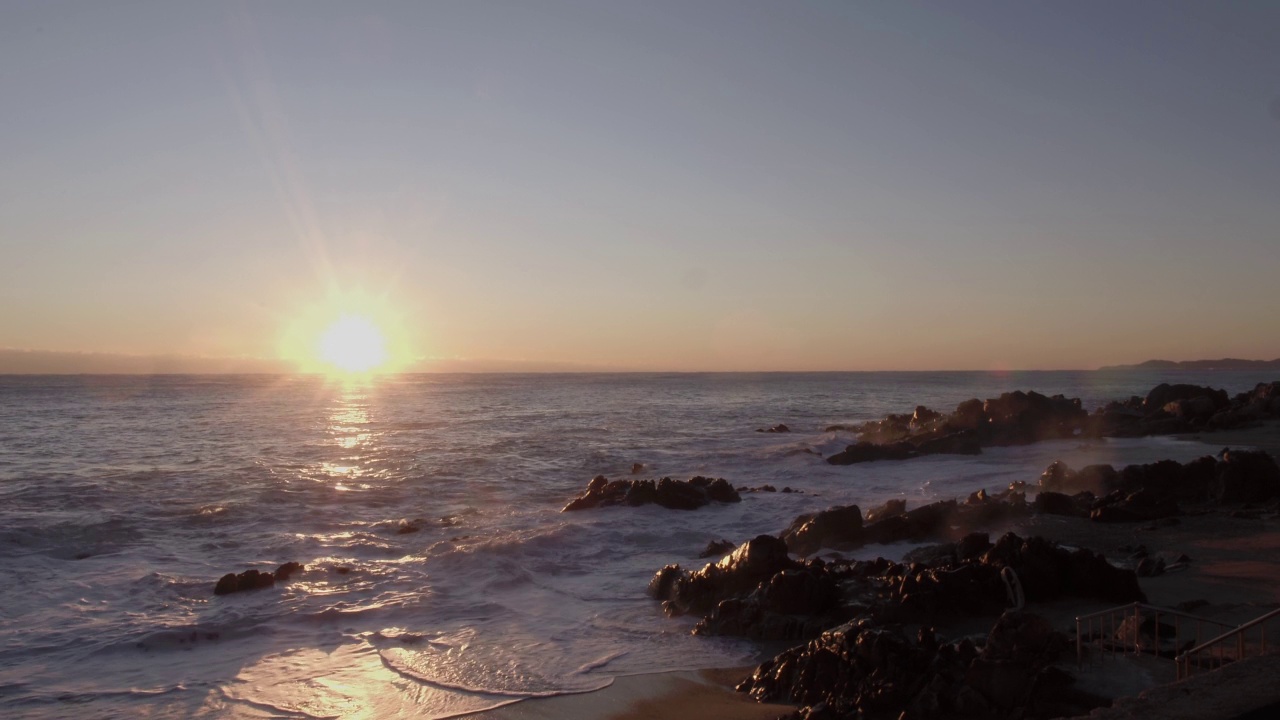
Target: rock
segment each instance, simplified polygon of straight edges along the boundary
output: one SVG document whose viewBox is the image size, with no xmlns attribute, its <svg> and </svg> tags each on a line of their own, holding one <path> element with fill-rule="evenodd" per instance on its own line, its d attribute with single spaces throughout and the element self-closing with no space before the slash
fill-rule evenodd
<svg viewBox="0 0 1280 720">
<path fill-rule="evenodd" d="M 699 558 L 719 557 L 731 551 L 735 548 L 735 544 L 727 540 L 722 539 L 710 541 L 704 550 L 699 554 Z"/>
<path fill-rule="evenodd" d="M 1041 490 L 1072 494 L 1085 491 L 1097 494 L 1105 494 L 1119 487 L 1120 475 L 1111 465 L 1101 464 L 1087 466 L 1078 471 L 1074 471 L 1060 461 L 1054 461 L 1040 477 L 1039 486 Z"/>
<path fill-rule="evenodd" d="M 1169 405 L 1176 402 L 1204 398 L 1214 408 L 1220 409 L 1227 407 L 1230 403 L 1227 393 L 1222 390 L 1186 384 L 1178 384 L 1172 385 L 1163 383 L 1150 390 L 1144 401 L 1143 407 L 1147 412 L 1162 411 Z"/>
<path fill-rule="evenodd" d="M 967 455 L 977 455 L 982 454 L 981 444 L 978 437 L 970 431 L 961 431 L 930 438 L 921 438 L 914 441 L 916 455 L 944 454 Z"/>
<path fill-rule="evenodd" d="M 924 428 L 935 421 L 943 417 L 941 413 L 930 409 L 925 406 L 921 405 L 916 407 L 913 414 L 909 425 L 914 429 Z"/>
<path fill-rule="evenodd" d="M 292 574 L 303 571 L 305 567 L 296 562 L 291 561 L 283 564 L 278 567 L 273 575 L 276 582 L 284 582 L 288 580 Z"/>
<path fill-rule="evenodd" d="M 1215 501 L 1228 503 L 1249 502 L 1258 502 L 1270 499 L 1280 493 L 1280 469 L 1273 458 L 1265 451 L 1248 451 L 1230 450 L 1224 454 L 1222 461 L 1217 465 L 1215 475 L 1209 486 L 1209 497 Z"/>
<path fill-rule="evenodd" d="M 656 504 L 671 509 L 693 510 L 708 504 L 713 501 L 726 503 L 740 501 L 740 496 L 726 480 L 697 476 L 685 482 L 675 481 L 668 477 L 662 478 L 656 482 L 652 480 L 622 480 L 610 481 L 603 476 L 599 475 L 592 479 L 584 493 L 571 501 L 563 508 L 563 512 L 620 505 L 635 506 L 647 504 Z"/>
<path fill-rule="evenodd" d="M 1041 491 L 1036 495 L 1033 505 L 1034 513 L 1079 517 L 1089 517 L 1089 509 L 1078 507 L 1073 498 L 1059 492 Z"/>
<path fill-rule="evenodd" d="M 975 532 L 964 536 L 956 545 L 956 556 L 961 560 L 976 560 L 992 546 L 988 533 L 979 533 Z"/>
<path fill-rule="evenodd" d="M 906 499 L 894 498 L 887 501 L 883 504 L 867 511 L 865 519 L 867 523 L 872 523 L 885 518 L 904 514 L 906 511 Z"/>
<path fill-rule="evenodd" d="M 916 449 L 911 443 L 899 442 L 887 444 L 879 444 L 867 441 L 861 441 L 852 445 L 847 446 L 845 450 L 834 454 L 827 458 L 827 463 L 835 465 L 847 465 L 882 460 L 899 460 L 916 456 Z"/>
<path fill-rule="evenodd" d="M 643 472 L 646 468 L 645 464 L 636 462 L 632 464 L 631 470 L 631 474 L 635 475 Z"/>
<path fill-rule="evenodd" d="M 1150 490 L 1144 489 L 1127 495 L 1118 492 L 1098 500 L 1090 514 L 1090 519 L 1099 522 L 1143 522 L 1177 515 L 1180 511 L 1176 503 L 1171 497 L 1159 495 Z"/>
<path fill-rule="evenodd" d="M 1048 666 L 1066 646 L 1066 637 L 1049 629 L 1047 637 L 1036 634 L 1048 627 L 1044 620 L 1029 616 L 1018 630 L 999 630 L 1014 637 L 1010 649 L 1017 649 L 1023 661 L 978 653 L 968 639 L 953 643 L 941 642 L 925 627 L 913 642 L 898 626 L 879 626 L 867 619 L 840 625 L 803 646 L 790 649 L 761 665 L 737 688 L 761 702 L 788 702 L 807 706 L 792 718 L 868 718 L 989 717 L 1024 716 L 1014 709 L 1060 704 L 1062 686 L 1070 684 L 1070 677 Z M 1104 701 L 1100 699 L 1073 707 L 1085 712 Z M 1041 717 L 1054 716 L 1047 710 Z"/>
<path fill-rule="evenodd" d="M 762 640 L 798 640 L 812 637 L 836 622 L 836 616 L 830 614 L 837 609 L 840 593 L 835 577 L 820 567 L 809 567 L 780 570 L 744 598 L 723 600 L 694 627 L 694 635 L 736 635 Z"/>
<path fill-rule="evenodd" d="M 709 564 L 695 573 L 684 572 L 677 565 L 669 565 L 658 571 L 649 586 L 649 593 L 658 600 L 664 601 L 669 613 L 707 612 L 720 602 L 735 595 L 744 594 L 782 570 L 798 567 L 798 563 L 789 558 L 786 545 L 778 538 L 767 535 L 760 535 L 736 548 L 732 553 L 714 564 Z"/>
<path fill-rule="evenodd" d="M 756 430 L 756 432 L 767 433 L 787 433 L 791 432 L 790 428 L 784 424 L 780 423 L 768 428 L 761 428 Z"/>
<path fill-rule="evenodd" d="M 217 581 L 214 591 L 214 595 L 223 595 L 274 586 L 276 582 L 286 582 L 292 574 L 302 571 L 305 567 L 295 562 L 288 562 L 279 566 L 275 573 L 269 572 L 262 572 L 255 569 L 250 569 L 239 574 L 229 573 L 223 576 Z"/>
<path fill-rule="evenodd" d="M 984 403 L 977 399 L 971 399 L 960 403 L 946 422 L 948 426 L 956 430 L 976 430 L 985 429 L 988 424 L 988 419 L 984 410 Z"/>
<path fill-rule="evenodd" d="M 855 505 L 834 507 L 817 513 L 798 516 L 782 534 L 782 540 L 790 551 L 800 555 L 809 555 L 823 547 L 856 546 L 861 544 L 863 539 L 861 510 Z"/>
</svg>

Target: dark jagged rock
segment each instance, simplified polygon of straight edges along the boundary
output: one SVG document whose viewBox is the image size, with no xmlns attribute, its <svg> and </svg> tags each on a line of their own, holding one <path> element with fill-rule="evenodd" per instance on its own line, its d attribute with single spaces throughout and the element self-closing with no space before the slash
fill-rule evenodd
<svg viewBox="0 0 1280 720">
<path fill-rule="evenodd" d="M 952 500 L 940 501 L 905 511 L 905 501 L 892 501 L 868 514 L 868 521 L 863 524 L 856 506 L 841 506 L 797 517 L 781 535 L 793 553 L 807 556 L 822 548 L 851 549 L 869 544 L 885 544 L 902 542 L 951 541 L 973 531 L 1027 515 L 1030 511 L 1022 491 L 1011 489 L 992 496 L 980 490 L 962 504 Z"/>
<path fill-rule="evenodd" d="M 784 424 L 780 423 L 768 428 L 758 428 L 755 432 L 766 433 L 787 433 L 791 432 L 790 428 Z"/>
<path fill-rule="evenodd" d="M 1120 474 L 1110 465 L 1103 464 L 1087 466 L 1079 471 L 1074 471 L 1060 461 L 1054 461 L 1043 473 L 1039 481 L 1039 488 L 1043 491 L 1062 493 L 1090 492 L 1096 494 L 1105 494 L 1119 487 L 1120 483 Z"/>
<path fill-rule="evenodd" d="M 731 551 L 736 547 L 735 544 L 727 540 L 722 539 L 710 541 L 698 557 L 701 558 L 720 557 Z"/>
<path fill-rule="evenodd" d="M 1043 440 L 1076 437 L 1134 437 L 1243 426 L 1271 417 L 1280 417 L 1280 381 L 1260 384 L 1253 390 L 1229 399 L 1225 391 L 1191 385 L 1159 385 L 1144 396 L 1134 396 L 1124 401 L 1111 402 L 1089 415 L 1077 399 L 1057 395 L 1050 397 L 1031 391 L 1013 391 L 985 401 L 975 399 L 964 401 L 950 414 L 941 414 L 920 405 L 913 414 L 889 414 L 886 418 L 857 425 L 832 425 L 827 430 L 855 430 L 858 442 L 827 458 L 830 464 L 845 465 L 883 460 L 902 460 L 939 453 L 978 454 L 983 447 L 1029 444 Z M 1102 495 L 1116 488 L 1082 485 L 1088 480 L 1109 481 L 1108 477 L 1081 478 L 1079 487 L 1046 487 L 1056 492 L 1086 490 Z"/>
<path fill-rule="evenodd" d="M 1280 496 L 1280 469 L 1267 453 L 1259 451 L 1226 451 L 1218 458 L 1204 456 L 1184 464 L 1171 460 L 1127 466 L 1118 472 L 1108 465 L 1093 465 L 1076 472 L 1060 462 L 1053 462 L 1040 477 L 1040 492 L 1032 507 L 1037 513 L 1078 515 L 1087 498 L 1095 519 L 1107 522 L 1137 522 L 1166 518 L 1178 514 L 1177 502 L 1257 502 Z M 1078 491 L 1068 503 L 1062 496 L 1071 491 Z"/>
<path fill-rule="evenodd" d="M 872 523 L 886 518 L 904 514 L 906 511 L 906 500 L 901 498 L 895 498 L 887 501 L 883 504 L 867 511 L 865 519 L 867 523 Z"/>
<path fill-rule="evenodd" d="M 274 586 L 276 582 L 286 582 L 292 574 L 302 571 L 305 567 L 295 562 L 288 562 L 279 566 L 275 572 L 263 572 L 252 568 L 239 574 L 229 573 L 223 576 L 217 581 L 214 591 L 214 595 L 223 595 Z"/>
<path fill-rule="evenodd" d="M 812 637 L 841 619 L 839 608 L 840 591 L 834 574 L 827 572 L 822 564 L 816 562 L 804 567 L 781 570 L 759 585 L 748 596 L 723 600 L 694 627 L 694 634 L 743 636 L 761 640 L 797 640 Z"/>
<path fill-rule="evenodd" d="M 1184 407 L 1188 409 L 1208 407 L 1204 412 L 1196 413 L 1206 419 L 1217 409 L 1226 408 L 1230 403 L 1228 394 L 1223 390 L 1186 384 L 1173 384 L 1163 383 L 1150 390 L 1144 401 L 1143 406 L 1148 412 L 1162 412 L 1173 414 L 1169 406 L 1174 405 L 1180 409 Z"/>
<path fill-rule="evenodd" d="M 1042 618 L 1025 613 L 1007 613 L 998 620 L 981 653 L 968 638 L 949 643 L 940 641 L 933 630 L 923 627 L 912 640 L 899 626 L 879 626 L 865 619 L 831 630 L 804 646 L 794 648 L 759 666 L 750 678 L 737 687 L 760 702 L 791 702 L 805 706 L 790 717 L 811 720 L 834 718 L 923 718 L 964 716 L 1043 718 L 1084 713 L 1105 702 L 1074 690 L 1072 676 L 1050 665 L 1068 650 L 1067 637 L 1055 631 Z"/>
<path fill-rule="evenodd" d="M 697 476 L 685 482 L 675 481 L 668 477 L 657 480 L 622 480 L 610 481 L 601 474 L 592 479 L 584 493 L 567 504 L 562 511 L 572 511 L 618 505 L 638 506 L 651 503 L 672 509 L 693 510 L 715 501 L 720 502 L 737 502 L 741 499 L 737 491 L 724 479 L 714 479 Z"/>
<path fill-rule="evenodd" d="M 1090 510 L 1089 506 L 1082 507 L 1076 503 L 1073 497 L 1061 493 L 1049 491 L 1042 491 L 1037 494 L 1033 503 L 1033 509 L 1035 513 L 1079 517 L 1088 517 Z"/>
<path fill-rule="evenodd" d="M 1177 515 L 1180 511 L 1176 502 L 1169 496 L 1144 489 L 1127 495 L 1122 491 L 1118 491 L 1096 501 L 1089 517 L 1096 522 L 1145 522 Z"/>
<path fill-rule="evenodd" d="M 863 543 L 862 513 L 857 505 L 834 507 L 817 513 L 802 515 L 796 518 L 782 534 L 782 540 L 790 551 L 802 555 L 808 555 L 823 547 L 857 546 Z"/>
<path fill-rule="evenodd" d="M 745 594 L 780 571 L 801 566 L 789 557 L 785 543 L 774 536 L 760 535 L 738 547 L 729 555 L 714 564 L 709 564 L 696 572 L 685 572 L 676 565 L 668 565 L 658 572 L 650 583 L 649 594 L 662 601 L 668 614 L 677 615 L 692 612 L 707 612 L 723 600 L 736 595 Z"/>
<path fill-rule="evenodd" d="M 1280 469 L 1270 455 L 1262 451 L 1241 451 L 1231 450 L 1224 453 L 1209 487 L 1209 497 L 1219 502 L 1258 502 L 1270 499 L 1280 493 Z"/>
<path fill-rule="evenodd" d="M 906 442 L 898 442 L 883 444 L 867 441 L 861 441 L 855 444 L 847 446 L 845 450 L 827 457 L 827 463 L 835 465 L 847 465 L 882 460 L 899 460 L 914 457 L 917 453 L 914 445 Z"/>
</svg>

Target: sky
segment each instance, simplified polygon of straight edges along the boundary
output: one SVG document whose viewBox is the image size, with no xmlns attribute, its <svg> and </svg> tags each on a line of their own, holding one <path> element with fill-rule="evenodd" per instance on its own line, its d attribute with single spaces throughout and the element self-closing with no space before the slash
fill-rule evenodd
<svg viewBox="0 0 1280 720">
<path fill-rule="evenodd" d="M 0 347 L 30 362 L 67 353 L 91 363 L 118 355 L 290 365 L 307 354 L 330 317 L 357 312 L 380 325 L 402 369 L 818 370 L 1057 369 L 1168 359 L 1280 356 L 1280 5 L 1270 3 L 1092 2 L 465 2 L 5 2 L 0 9 Z"/>
</svg>

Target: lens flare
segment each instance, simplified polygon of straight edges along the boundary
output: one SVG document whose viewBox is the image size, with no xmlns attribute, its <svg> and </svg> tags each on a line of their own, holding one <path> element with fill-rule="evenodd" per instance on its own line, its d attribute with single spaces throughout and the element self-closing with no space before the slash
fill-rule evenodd
<svg viewBox="0 0 1280 720">
<path fill-rule="evenodd" d="M 366 317 L 352 314 L 344 314 L 326 328 L 320 338 L 318 346 L 318 358 L 332 369 L 345 373 L 368 373 L 378 369 L 387 362 L 388 356 L 384 335 L 378 327 Z"/>
</svg>

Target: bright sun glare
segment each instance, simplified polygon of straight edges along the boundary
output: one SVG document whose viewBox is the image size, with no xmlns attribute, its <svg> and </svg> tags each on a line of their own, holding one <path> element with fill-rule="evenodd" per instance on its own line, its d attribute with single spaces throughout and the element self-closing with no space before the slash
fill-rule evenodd
<svg viewBox="0 0 1280 720">
<path fill-rule="evenodd" d="M 346 313 L 329 325 L 320 337 L 318 358 L 336 370 L 347 373 L 363 373 L 376 370 L 389 359 L 383 334 L 375 324 L 365 317 Z"/>
</svg>

